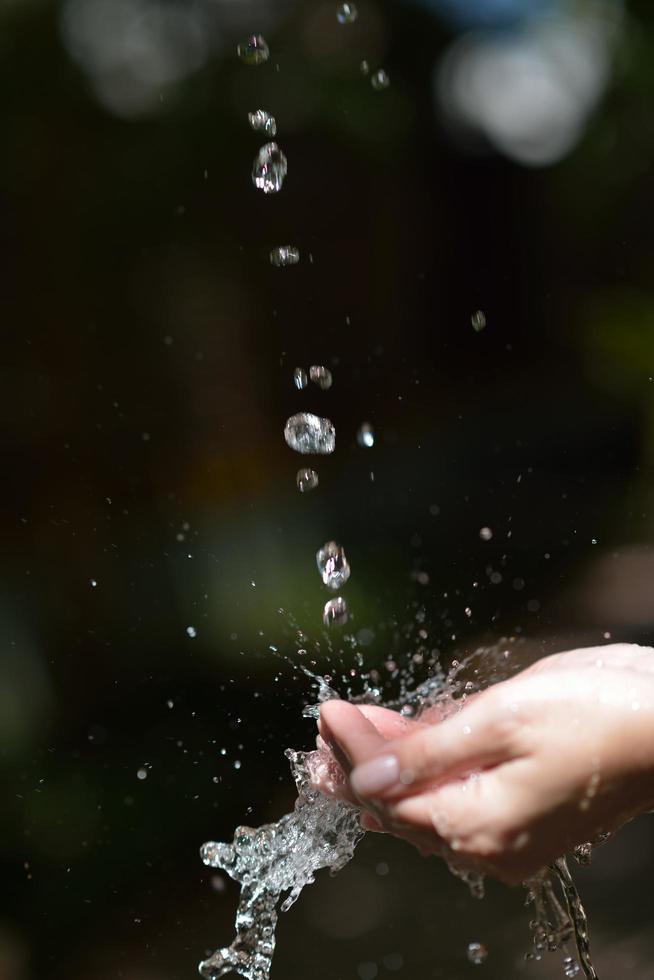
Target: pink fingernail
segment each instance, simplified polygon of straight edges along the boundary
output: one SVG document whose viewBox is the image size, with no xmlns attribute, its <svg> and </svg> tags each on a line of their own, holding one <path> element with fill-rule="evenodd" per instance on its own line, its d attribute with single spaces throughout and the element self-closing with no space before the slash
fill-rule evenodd
<svg viewBox="0 0 654 980">
<path fill-rule="evenodd" d="M 374 796 L 387 789 L 398 782 L 400 778 L 400 768 L 398 759 L 392 755 L 378 757 L 355 768 L 351 775 L 352 787 L 359 796 Z"/>
</svg>

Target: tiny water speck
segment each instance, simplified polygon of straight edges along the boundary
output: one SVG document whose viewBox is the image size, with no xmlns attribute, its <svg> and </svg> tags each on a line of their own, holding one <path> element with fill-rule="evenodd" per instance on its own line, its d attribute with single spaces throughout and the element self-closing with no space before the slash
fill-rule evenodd
<svg viewBox="0 0 654 980">
<path fill-rule="evenodd" d="M 233 768 L 236 770 L 240 770 L 242 764 L 240 760 L 235 760 L 233 764 Z"/>
<path fill-rule="evenodd" d="M 339 23 L 345 25 L 353 24 L 358 18 L 358 11 L 356 5 L 353 3 L 345 2 L 340 4 L 337 8 L 336 16 Z"/>
<path fill-rule="evenodd" d="M 197 631 L 195 627 L 193 626 L 188 626 L 186 629 L 186 633 L 189 638 L 195 638 L 197 635 Z"/>
<path fill-rule="evenodd" d="M 335 448 L 335 429 L 333 423 L 328 419 L 319 417 L 311 413 L 299 413 L 288 418 L 284 431 L 284 437 L 288 447 L 301 454 L 316 454 L 325 455 L 333 453 Z"/>
<path fill-rule="evenodd" d="M 317 553 L 316 558 L 317 566 L 323 582 L 326 586 L 334 590 L 340 589 L 349 579 L 351 572 L 343 547 L 333 541 L 328 541 Z"/>
<path fill-rule="evenodd" d="M 140 768 L 137 772 L 137 778 L 140 780 L 144 780 L 146 779 L 148 774 L 146 769 L 142 768 Z"/>
<path fill-rule="evenodd" d="M 257 66 L 267 62 L 270 54 L 268 46 L 262 35 L 250 35 L 247 39 L 238 44 L 237 49 L 237 53 L 242 62 L 248 65 Z"/>
<path fill-rule="evenodd" d="M 375 438 L 373 426 L 369 423 L 365 422 L 360 427 L 357 433 L 357 441 L 360 446 L 366 448 L 371 448 L 374 446 Z"/>
<path fill-rule="evenodd" d="M 269 256 L 271 264 L 276 267 L 284 267 L 296 265 L 300 262 L 300 253 L 298 247 L 291 245 L 277 246 L 272 249 Z"/>
<path fill-rule="evenodd" d="M 331 372 L 325 366 L 314 365 L 309 368 L 309 376 L 311 381 L 323 390 L 327 390 L 332 386 L 333 380 Z"/>
<path fill-rule="evenodd" d="M 482 541 L 490 541 L 493 536 L 493 532 L 491 528 L 484 526 L 479 530 L 479 536 Z"/>
<path fill-rule="evenodd" d="M 254 112 L 248 113 L 248 119 L 252 130 L 264 132 L 267 136 L 275 136 L 277 129 L 275 117 L 263 109 L 259 109 Z"/>
<path fill-rule="evenodd" d="M 348 619 L 348 613 L 347 604 L 344 598 L 340 597 L 336 597 L 328 601 L 325 605 L 323 611 L 323 624 L 328 627 L 344 625 Z"/>
<path fill-rule="evenodd" d="M 376 91 L 381 91 L 387 89 L 390 84 L 390 79 L 388 73 L 383 69 L 378 69 L 371 77 L 371 82 L 372 88 Z"/>
<path fill-rule="evenodd" d="M 304 468 L 297 471 L 296 479 L 298 490 L 302 493 L 310 492 L 319 486 L 319 481 L 318 473 L 310 468 Z"/>
<path fill-rule="evenodd" d="M 360 70 L 362 75 L 365 76 L 369 75 L 370 67 L 368 61 L 364 59 L 360 64 Z"/>
<path fill-rule="evenodd" d="M 476 332 L 479 332 L 485 328 L 487 323 L 485 314 L 482 310 L 478 310 L 472 314 L 471 319 L 471 324 L 473 328 Z"/>
<path fill-rule="evenodd" d="M 92 588 L 96 588 L 98 584 L 97 580 L 93 579 L 90 579 L 90 584 Z"/>
<path fill-rule="evenodd" d="M 576 960 L 572 957 L 568 956 L 564 958 L 563 963 L 564 976 L 570 980 L 578 976 L 581 972 L 580 967 Z"/>
<path fill-rule="evenodd" d="M 308 377 L 306 372 L 302 367 L 297 367 L 294 371 L 293 378 L 295 387 L 299 390 L 302 390 L 306 388 L 308 383 Z"/>
<path fill-rule="evenodd" d="M 488 953 L 486 947 L 482 944 L 478 942 L 472 942 L 468 944 L 467 952 L 467 956 L 470 962 L 476 965 L 480 965 L 487 959 Z"/>
<path fill-rule="evenodd" d="M 286 157 L 275 142 L 269 142 L 262 146 L 254 162 L 252 172 L 252 179 L 255 186 L 265 194 L 276 193 L 280 191 L 288 170 L 288 166 Z"/>
</svg>

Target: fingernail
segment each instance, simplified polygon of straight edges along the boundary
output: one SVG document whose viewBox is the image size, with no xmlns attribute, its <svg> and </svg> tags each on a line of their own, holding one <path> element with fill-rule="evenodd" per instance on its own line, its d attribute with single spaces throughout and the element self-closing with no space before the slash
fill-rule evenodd
<svg viewBox="0 0 654 980">
<path fill-rule="evenodd" d="M 392 755 L 378 757 L 355 768 L 350 776 L 352 786 L 357 794 L 363 796 L 374 796 L 399 782 L 400 776 L 400 768 L 398 759 Z"/>
</svg>

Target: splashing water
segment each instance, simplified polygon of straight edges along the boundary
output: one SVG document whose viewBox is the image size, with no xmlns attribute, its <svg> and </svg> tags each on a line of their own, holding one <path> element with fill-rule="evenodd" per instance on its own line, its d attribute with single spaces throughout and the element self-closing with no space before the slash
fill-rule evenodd
<svg viewBox="0 0 654 980">
<path fill-rule="evenodd" d="M 269 257 L 272 265 L 276 267 L 284 267 L 296 265 L 300 262 L 300 253 L 297 247 L 289 245 L 277 246 L 271 250 Z"/>
<path fill-rule="evenodd" d="M 309 372 L 309 376 L 311 381 L 323 390 L 327 390 L 332 386 L 333 380 L 332 374 L 327 367 L 315 365 L 310 367 Z"/>
<path fill-rule="evenodd" d="M 344 625 L 348 619 L 348 609 L 346 601 L 343 597 L 338 596 L 326 602 L 323 611 L 323 624 L 328 627 Z"/>
<path fill-rule="evenodd" d="M 319 483 L 318 473 L 314 470 L 310 468 L 299 469 L 296 476 L 296 481 L 298 489 L 301 493 L 306 493 L 318 487 Z"/>
<path fill-rule="evenodd" d="M 242 42 L 237 45 L 237 53 L 242 62 L 251 66 L 258 66 L 268 61 L 270 53 L 268 46 L 263 36 L 259 35 L 252 35 Z"/>
<path fill-rule="evenodd" d="M 329 868 L 334 875 L 350 861 L 364 833 L 356 808 L 324 795 L 312 785 L 317 781 L 337 789 L 344 774 L 325 748 L 308 753 L 286 750 L 298 792 L 294 810 L 276 822 L 258 828 L 238 827 L 231 844 L 210 842 L 202 846 L 201 857 L 206 866 L 222 869 L 242 886 L 235 922 L 236 939 L 199 964 L 199 973 L 207 980 L 214 980 L 232 971 L 249 980 L 268 980 L 275 946 L 275 930 L 279 912 L 288 910 L 320 869 Z M 526 955 L 539 960 L 544 952 L 562 950 L 564 976 L 571 979 L 583 973 L 586 980 L 599 980 L 590 957 L 587 917 L 563 857 L 526 883 L 528 904 L 533 907 L 532 930 L 534 952 Z M 481 648 L 460 662 L 455 660 L 447 675 L 437 669 L 424 682 L 415 685 L 414 668 L 417 661 L 400 673 L 400 697 L 385 705 L 418 717 L 422 711 L 439 704 L 441 716 L 459 711 L 469 695 L 509 676 L 521 667 L 511 661 L 507 640 L 495 647 Z M 306 705 L 302 716 L 317 719 L 322 702 L 340 697 L 328 680 L 300 668 L 318 687 L 317 703 Z M 363 693 L 354 697 L 348 687 L 349 699 L 356 703 L 383 703 L 376 670 L 362 675 Z M 451 867 L 455 874 L 468 883 L 474 896 L 483 896 L 483 876 Z M 468 958 L 477 965 L 483 963 L 488 953 L 482 943 L 469 943 Z M 568 945 L 574 940 L 578 957 L 573 956 Z M 588 858 L 590 845 L 583 845 L 579 850 Z M 560 887 L 563 901 L 558 898 L 554 887 Z M 435 662 L 427 657 L 427 666 L 434 669 Z"/>
<path fill-rule="evenodd" d="M 316 563 L 323 582 L 327 587 L 336 590 L 340 589 L 349 579 L 351 572 L 343 547 L 333 541 L 329 541 L 316 553 Z"/>
<path fill-rule="evenodd" d="M 378 69 L 371 77 L 371 82 L 372 88 L 376 91 L 382 91 L 388 88 L 390 84 L 390 79 L 388 73 L 383 69 Z"/>
<path fill-rule="evenodd" d="M 255 186 L 265 194 L 276 193 L 280 191 L 288 170 L 288 166 L 286 157 L 275 142 L 269 142 L 262 146 L 253 164 L 252 179 Z"/>
<path fill-rule="evenodd" d="M 276 136 L 277 128 L 275 117 L 263 109 L 259 109 L 248 114 L 248 119 L 252 130 L 264 132 L 267 136 Z"/>
<path fill-rule="evenodd" d="M 346 2 L 340 4 L 337 8 L 336 16 L 339 23 L 345 25 L 353 24 L 358 18 L 358 11 L 356 5 L 353 3 Z"/>
<path fill-rule="evenodd" d="M 319 417 L 311 413 L 298 413 L 288 419 L 284 431 L 285 441 L 290 448 L 301 454 L 331 454 L 335 448 L 335 428 L 329 419 Z"/>
<path fill-rule="evenodd" d="M 467 957 L 470 962 L 476 965 L 480 965 L 487 959 L 488 953 L 486 947 L 482 944 L 478 942 L 472 942 L 468 944 L 467 953 Z"/>
<path fill-rule="evenodd" d="M 356 808 L 328 798 L 311 786 L 312 767 L 330 766 L 329 760 L 318 753 L 295 752 L 289 749 L 287 753 L 298 792 L 294 811 L 273 824 L 265 825 L 256 830 L 248 827 L 237 827 L 232 844 L 207 842 L 201 849 L 202 861 L 210 867 L 222 869 L 242 885 L 236 920 L 236 937 L 231 945 L 218 950 L 199 966 L 200 975 L 208 980 L 214 980 L 232 971 L 249 980 L 268 980 L 275 944 L 275 929 L 279 911 L 287 911 L 298 898 L 304 886 L 313 883 L 315 872 L 328 867 L 334 875 L 351 860 L 356 846 L 364 834 Z M 339 779 L 335 769 L 330 778 Z"/>
<path fill-rule="evenodd" d="M 308 377 L 306 371 L 300 367 L 296 367 L 294 371 L 293 377 L 294 385 L 298 390 L 302 390 L 306 388 L 308 383 Z"/>
</svg>

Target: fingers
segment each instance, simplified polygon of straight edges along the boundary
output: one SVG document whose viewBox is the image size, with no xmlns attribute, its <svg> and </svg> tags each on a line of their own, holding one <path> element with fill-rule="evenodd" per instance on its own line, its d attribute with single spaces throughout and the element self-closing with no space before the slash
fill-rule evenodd
<svg viewBox="0 0 654 980">
<path fill-rule="evenodd" d="M 334 700 L 323 704 L 320 710 L 321 734 L 346 772 L 349 773 L 353 767 L 378 752 L 386 743 L 373 724 L 358 708 L 344 701 Z"/>
<path fill-rule="evenodd" d="M 335 738 L 345 737 L 348 741 L 348 754 L 353 767 L 350 780 L 354 792 L 363 800 L 391 800 L 416 791 L 421 785 L 454 778 L 507 761 L 517 754 L 517 720 L 493 698 L 479 698 L 456 715 L 439 724 L 417 729 L 404 737 L 376 745 L 372 738 L 346 731 L 347 720 L 343 714 L 332 732 Z"/>
</svg>

